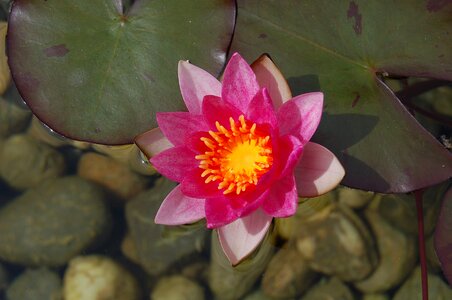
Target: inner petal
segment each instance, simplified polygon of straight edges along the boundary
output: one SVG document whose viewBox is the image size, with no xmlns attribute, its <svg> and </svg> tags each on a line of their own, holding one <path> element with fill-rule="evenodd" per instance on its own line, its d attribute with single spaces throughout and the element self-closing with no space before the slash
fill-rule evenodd
<svg viewBox="0 0 452 300">
<path fill-rule="evenodd" d="M 218 189 L 223 190 L 224 195 L 235 192 L 237 195 L 257 185 L 259 178 L 269 170 L 273 163 L 273 155 L 270 135 L 254 123 L 252 123 L 241 114 L 238 119 L 229 118 L 229 129 L 216 121 L 216 127 L 217 131 L 208 131 L 209 136 L 199 138 L 206 146 L 209 149 L 203 153 L 196 156 L 195 158 L 200 161 L 199 168 L 204 170 L 201 177 L 205 178 L 205 183 L 214 182 L 218 182 Z"/>
</svg>

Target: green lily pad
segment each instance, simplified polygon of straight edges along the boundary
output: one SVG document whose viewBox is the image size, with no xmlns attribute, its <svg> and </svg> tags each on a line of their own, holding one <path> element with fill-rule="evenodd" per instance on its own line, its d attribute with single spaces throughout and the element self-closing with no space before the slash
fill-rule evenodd
<svg viewBox="0 0 452 300">
<path fill-rule="evenodd" d="M 294 95 L 310 91 L 321 91 L 325 93 L 324 115 L 314 140 L 331 149 L 338 157 L 346 169 L 344 184 L 352 187 L 380 192 L 407 192 L 438 183 L 450 177 L 452 173 L 452 155 L 425 130 L 421 127 L 399 101 L 392 91 L 380 79 L 388 75 L 429 77 L 452 81 L 452 6 L 450 1 L 393 0 L 368 1 L 362 0 L 344 1 L 313 0 L 299 1 L 295 0 L 275 1 L 248 0 L 239 2 L 237 23 L 231 50 L 240 52 L 248 61 L 252 61 L 263 52 L 268 52 L 290 83 Z"/>
<path fill-rule="evenodd" d="M 235 21 L 235 3 L 231 0 L 136 0 L 124 14 L 121 0 L 16 0 L 12 6 L 8 35 L 8 46 L 9 62 L 15 82 L 22 96 L 38 118 L 59 133 L 71 138 L 105 144 L 118 144 L 131 143 L 135 136 L 156 126 L 155 112 L 184 110 L 177 79 L 177 64 L 179 60 L 189 60 L 214 74 L 219 74 L 224 64 Z"/>
</svg>

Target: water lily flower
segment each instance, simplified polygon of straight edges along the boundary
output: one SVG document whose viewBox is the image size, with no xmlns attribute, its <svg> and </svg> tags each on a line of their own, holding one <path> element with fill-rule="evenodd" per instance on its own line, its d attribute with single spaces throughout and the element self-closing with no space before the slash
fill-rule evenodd
<svg viewBox="0 0 452 300">
<path fill-rule="evenodd" d="M 150 158 L 152 164 L 160 173 L 170 179 L 180 183 L 164 200 L 155 218 L 157 224 L 176 225 L 192 223 L 205 218 L 208 228 L 217 230 L 221 246 L 230 262 L 235 266 L 256 249 L 265 236 L 273 218 L 289 217 L 295 214 L 299 196 L 310 197 L 322 194 L 334 188 L 343 178 L 344 170 L 334 154 L 322 146 L 309 141 L 320 123 L 323 106 L 323 95 L 320 91 L 304 94 L 292 98 L 289 87 L 280 72 L 267 56 L 263 56 L 251 66 L 236 52 L 231 58 L 225 69 L 222 82 L 200 68 L 184 60 L 179 63 L 178 73 L 181 92 L 189 112 L 163 112 L 157 114 L 158 128 L 139 136 L 135 142 Z"/>
</svg>

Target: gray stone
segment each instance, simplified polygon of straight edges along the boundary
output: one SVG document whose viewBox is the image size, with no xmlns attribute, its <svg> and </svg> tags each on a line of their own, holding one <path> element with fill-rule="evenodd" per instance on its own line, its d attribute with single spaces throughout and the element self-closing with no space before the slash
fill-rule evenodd
<svg viewBox="0 0 452 300">
<path fill-rule="evenodd" d="M 49 146 L 38 141 L 26 135 L 13 135 L 4 142 L 0 156 L 0 175 L 9 185 L 17 189 L 25 189 L 37 186 L 47 180 L 56 178 L 63 174 L 65 169 L 65 162 L 63 156 L 57 151 Z"/>
<path fill-rule="evenodd" d="M 281 299 L 294 298 L 304 293 L 317 277 L 317 274 L 310 269 L 306 261 L 292 244 L 286 248 L 281 248 L 271 260 L 264 274 L 261 286 L 266 295 L 276 299 Z"/>
<path fill-rule="evenodd" d="M 408 279 L 399 289 L 395 294 L 393 300 L 422 300 L 421 279 L 421 271 L 420 267 L 416 267 Z M 429 299 L 440 300 L 448 300 L 452 299 L 452 289 L 438 276 L 428 273 L 428 283 Z"/>
<path fill-rule="evenodd" d="M 309 290 L 305 296 L 300 299 L 302 300 L 353 300 L 354 297 L 350 289 L 342 282 L 334 277 L 327 280 L 322 281 Z"/>
<path fill-rule="evenodd" d="M 417 243 L 415 237 L 398 229 L 388 222 L 380 213 L 379 207 L 381 199 L 375 199 L 366 210 L 365 215 L 370 226 L 377 241 L 377 245 L 380 258 L 378 265 L 373 273 L 367 278 L 361 281 L 355 283 L 355 287 L 364 292 L 368 293 L 383 292 L 395 287 L 403 281 L 408 275 L 414 266 L 417 260 Z"/>
<path fill-rule="evenodd" d="M 83 179 L 74 176 L 48 181 L 36 188 L 28 191 L 3 207 L 0 211 L 0 258 L 12 263 L 31 266 L 62 266 L 71 258 L 97 244 L 108 236 L 111 228 L 111 216 L 104 200 L 105 195 L 103 189 Z"/>
<path fill-rule="evenodd" d="M 26 128 L 32 115 L 30 111 L 19 106 L 5 99 L 0 97 L 0 137 L 7 137 L 13 134 L 21 132 Z"/>
<path fill-rule="evenodd" d="M 7 300 L 61 300 L 61 291 L 62 285 L 61 280 L 58 274 L 45 268 L 35 269 L 36 270 L 29 269 L 27 270 L 14 280 L 7 291 Z"/>
<path fill-rule="evenodd" d="M 326 274 L 336 276 L 342 280 L 347 281 L 353 281 L 363 279 L 371 273 L 377 261 L 377 257 L 373 240 L 367 228 L 351 209 L 341 205 L 335 204 L 328 207 L 300 223 L 296 241 L 297 248 L 313 270 Z"/>
<path fill-rule="evenodd" d="M 151 293 L 151 300 L 205 300 L 204 290 L 198 283 L 182 276 L 176 275 L 175 276 L 165 277 L 161 278 Z"/>
<path fill-rule="evenodd" d="M 204 245 L 207 231 L 204 225 L 199 226 L 195 225 L 189 226 L 167 226 L 155 224 L 154 218 L 160 205 L 168 193 L 175 187 L 175 183 L 163 178 L 157 182 L 155 187 L 144 192 L 128 202 L 126 206 L 126 218 L 136 253 L 136 258 L 147 273 L 156 275 L 166 270 L 172 265 L 178 261 L 195 253 L 200 253 Z"/>
<path fill-rule="evenodd" d="M 271 227 L 269 232 L 257 250 L 244 260 L 235 266 L 231 265 L 223 251 L 219 242 L 218 235 L 216 232 L 212 232 L 211 255 L 211 264 L 209 270 L 209 274 L 208 283 L 211 290 L 217 300 L 229 300 L 242 299 L 252 288 L 262 275 L 272 257 L 275 250 L 274 243 L 275 235 Z"/>
</svg>

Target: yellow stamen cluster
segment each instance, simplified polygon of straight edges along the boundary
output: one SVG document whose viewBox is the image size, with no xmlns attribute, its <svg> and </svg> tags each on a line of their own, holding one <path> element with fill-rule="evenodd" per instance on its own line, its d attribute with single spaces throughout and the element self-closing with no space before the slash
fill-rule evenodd
<svg viewBox="0 0 452 300">
<path fill-rule="evenodd" d="M 208 131 L 210 137 L 202 137 L 201 141 L 210 149 L 203 154 L 197 155 L 195 158 L 200 161 L 199 168 L 205 169 L 201 176 L 205 178 L 205 183 L 219 181 L 218 189 L 223 189 L 224 194 L 235 192 L 237 195 L 245 191 L 248 187 L 256 185 L 260 177 L 269 170 L 273 162 L 272 149 L 270 140 L 270 136 L 256 130 L 256 124 L 249 122 L 241 115 L 236 122 L 233 118 L 229 118 L 230 129 L 227 129 L 218 122 L 215 123 L 217 131 Z"/>
</svg>

